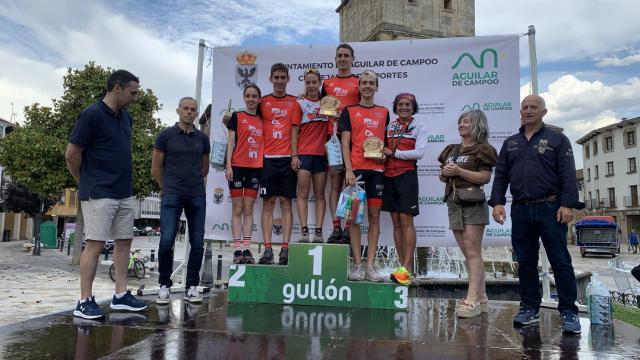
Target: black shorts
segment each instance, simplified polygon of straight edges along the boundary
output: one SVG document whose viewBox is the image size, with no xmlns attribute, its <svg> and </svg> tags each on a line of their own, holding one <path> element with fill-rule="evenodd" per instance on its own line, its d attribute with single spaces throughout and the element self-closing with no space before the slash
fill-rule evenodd
<svg viewBox="0 0 640 360">
<path fill-rule="evenodd" d="M 396 212 L 414 216 L 419 215 L 419 208 L 418 197 L 419 195 L 417 170 L 411 170 L 394 177 L 390 177 L 384 176 L 384 192 L 382 210 L 389 212 Z"/>
<path fill-rule="evenodd" d="M 328 164 L 327 157 L 322 155 L 299 155 L 299 159 L 301 163 L 301 167 L 300 169 L 308 171 L 313 174 L 322 172 L 326 172 L 328 168 Z"/>
<path fill-rule="evenodd" d="M 384 186 L 384 177 L 383 172 L 379 171 L 371 170 L 354 170 L 354 174 L 357 180 L 359 175 L 361 177 L 359 181 L 364 181 L 364 188 L 369 206 L 381 207 L 382 203 Z"/>
<path fill-rule="evenodd" d="M 259 189 L 260 185 L 260 176 L 261 168 L 232 167 L 233 173 L 233 181 L 228 182 L 230 191 L 232 197 L 239 197 L 244 196 L 242 189 L 247 189 L 252 191 L 247 192 L 254 195 L 251 197 L 255 197 Z"/>
<path fill-rule="evenodd" d="M 291 169 L 291 157 L 284 157 L 282 158 L 265 158 L 263 168 L 262 167 L 260 186 L 261 184 L 260 195 L 263 198 L 268 198 L 276 196 L 280 196 L 289 199 L 296 198 L 297 178 L 297 174 Z"/>
</svg>

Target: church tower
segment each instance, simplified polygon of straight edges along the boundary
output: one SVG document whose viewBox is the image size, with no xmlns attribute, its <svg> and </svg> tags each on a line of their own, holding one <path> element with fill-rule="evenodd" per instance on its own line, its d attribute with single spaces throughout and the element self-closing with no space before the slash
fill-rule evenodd
<svg viewBox="0 0 640 360">
<path fill-rule="evenodd" d="M 391 40 L 398 40 L 416 38 L 434 38 L 468 36 L 475 36 L 475 0 L 342 0 L 340 5 L 336 10 L 340 16 L 340 42 Z"/>
</svg>

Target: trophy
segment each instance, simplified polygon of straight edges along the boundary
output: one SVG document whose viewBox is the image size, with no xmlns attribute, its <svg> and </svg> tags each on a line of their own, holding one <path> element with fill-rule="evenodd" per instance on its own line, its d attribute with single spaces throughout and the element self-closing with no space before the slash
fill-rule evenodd
<svg viewBox="0 0 640 360">
<path fill-rule="evenodd" d="M 384 145 L 383 141 L 377 137 L 373 136 L 369 136 L 363 143 L 364 157 L 368 159 L 380 159 L 384 158 L 383 152 L 382 152 Z"/>
<path fill-rule="evenodd" d="M 322 98 L 320 104 L 320 109 L 319 114 L 322 115 L 334 117 L 337 117 L 337 110 L 340 105 L 340 101 L 336 97 L 328 95 Z"/>
</svg>

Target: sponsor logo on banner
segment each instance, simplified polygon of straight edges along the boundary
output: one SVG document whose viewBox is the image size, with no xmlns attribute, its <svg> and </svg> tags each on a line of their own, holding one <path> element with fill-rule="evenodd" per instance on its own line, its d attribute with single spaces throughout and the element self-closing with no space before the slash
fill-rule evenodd
<svg viewBox="0 0 640 360">
<path fill-rule="evenodd" d="M 224 195 L 224 189 L 220 187 L 218 187 L 214 189 L 213 200 L 214 204 L 220 205 L 223 201 Z"/>
<path fill-rule="evenodd" d="M 480 54 L 462 53 L 451 67 L 452 70 L 458 70 L 453 72 L 452 79 L 452 86 L 470 86 L 495 85 L 499 84 L 498 59 L 498 54 L 496 50 L 492 48 L 485 48 Z M 460 71 L 460 67 L 467 69 L 467 71 Z"/>
<path fill-rule="evenodd" d="M 446 142 L 444 134 L 429 134 L 427 140 L 428 143 L 444 143 Z"/>
<path fill-rule="evenodd" d="M 445 205 L 443 202 L 443 196 L 420 196 L 419 195 L 418 200 L 419 205 Z"/>
<path fill-rule="evenodd" d="M 212 230 L 213 231 L 217 230 L 222 231 L 229 231 L 230 229 L 229 224 L 227 223 L 218 223 L 213 225 Z"/>
<path fill-rule="evenodd" d="M 239 54 L 236 57 L 237 64 L 236 69 L 235 79 L 237 87 L 241 89 L 250 84 L 256 83 L 257 75 L 257 65 L 256 63 L 257 55 L 246 51 Z"/>
<path fill-rule="evenodd" d="M 499 228 L 487 227 L 485 230 L 485 237 L 511 237 L 511 229 L 509 228 Z"/>
<path fill-rule="evenodd" d="M 460 111 L 463 112 L 475 110 L 479 110 L 481 109 L 486 112 L 497 111 L 510 111 L 513 109 L 511 101 L 495 101 L 491 102 L 484 102 L 481 107 L 480 103 L 467 104 L 462 107 Z"/>
<path fill-rule="evenodd" d="M 418 104 L 418 113 L 421 114 L 432 114 L 430 115 L 439 114 L 444 114 L 446 110 L 446 107 L 444 102 L 436 102 L 432 103 L 422 103 Z"/>
<path fill-rule="evenodd" d="M 282 233 L 282 218 L 276 218 L 274 219 L 273 220 L 273 234 L 277 235 L 281 235 Z"/>
</svg>

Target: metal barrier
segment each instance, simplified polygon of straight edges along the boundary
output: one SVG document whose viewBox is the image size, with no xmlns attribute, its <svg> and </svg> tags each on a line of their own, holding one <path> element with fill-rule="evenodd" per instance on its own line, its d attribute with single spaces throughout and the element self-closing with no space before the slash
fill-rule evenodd
<svg viewBox="0 0 640 360">
<path fill-rule="evenodd" d="M 615 291 L 609 291 L 612 297 L 612 301 L 615 303 L 627 306 L 634 306 L 640 308 L 640 295 L 630 293 L 626 293 Z"/>
</svg>

